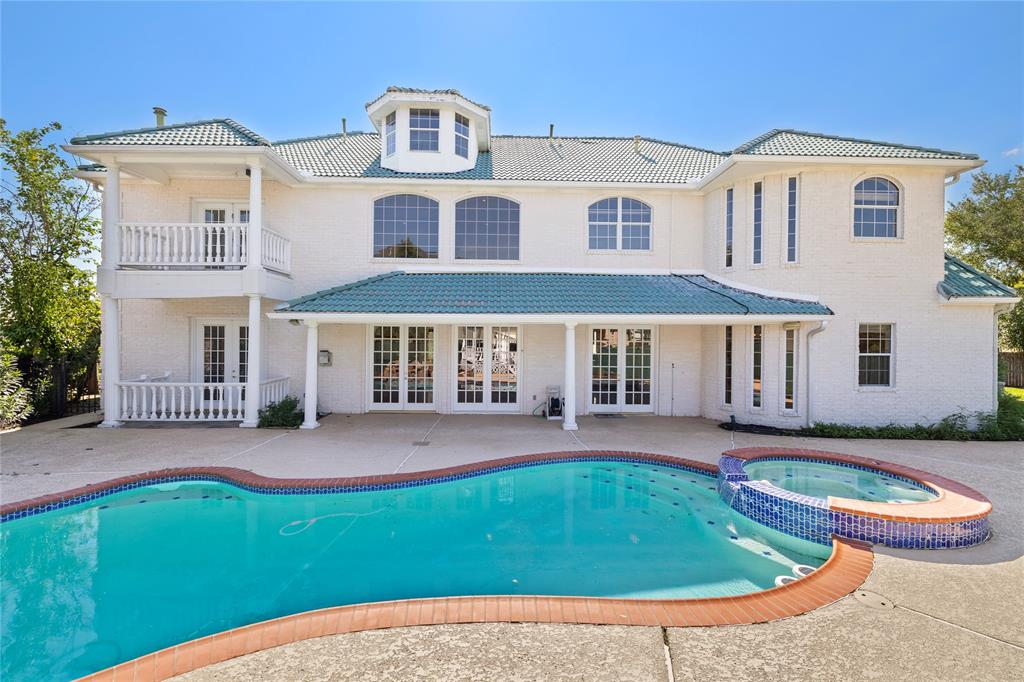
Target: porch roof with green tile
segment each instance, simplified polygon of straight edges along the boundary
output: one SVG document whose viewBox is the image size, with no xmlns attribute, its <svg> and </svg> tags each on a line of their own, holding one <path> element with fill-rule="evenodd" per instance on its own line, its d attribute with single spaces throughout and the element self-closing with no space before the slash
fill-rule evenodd
<svg viewBox="0 0 1024 682">
<path fill-rule="evenodd" d="M 308 295 L 280 305 L 274 311 L 279 314 L 396 314 L 419 315 L 545 315 L 675 316 L 686 315 L 721 316 L 769 316 L 788 317 L 829 316 L 833 311 L 820 303 L 792 298 L 776 297 L 728 286 L 701 274 L 507 273 L 488 272 L 432 273 L 399 271 L 384 274 Z"/>
<path fill-rule="evenodd" d="M 939 287 L 940 293 L 948 299 L 969 298 L 1013 298 L 1018 297 L 1017 291 L 994 278 L 974 268 L 953 256 L 946 254 L 944 265 L 944 278 Z"/>
</svg>

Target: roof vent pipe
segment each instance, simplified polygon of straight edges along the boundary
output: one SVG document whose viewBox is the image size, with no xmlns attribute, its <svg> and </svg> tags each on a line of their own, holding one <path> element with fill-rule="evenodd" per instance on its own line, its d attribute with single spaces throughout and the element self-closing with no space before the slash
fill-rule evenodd
<svg viewBox="0 0 1024 682">
<path fill-rule="evenodd" d="M 552 123 L 550 124 L 549 125 L 549 142 L 553 143 L 554 131 L 554 124 Z"/>
<path fill-rule="evenodd" d="M 342 126 L 342 133 L 343 137 L 347 137 L 347 120 L 344 116 L 341 120 Z"/>
<path fill-rule="evenodd" d="M 154 106 L 152 110 L 155 115 L 156 119 L 156 127 L 164 127 L 165 123 L 165 118 L 168 112 L 163 108 L 158 106 Z"/>
<path fill-rule="evenodd" d="M 634 140 L 634 149 L 635 153 L 639 153 L 640 151 L 640 136 L 638 135 L 634 135 L 633 142 Z"/>
</svg>

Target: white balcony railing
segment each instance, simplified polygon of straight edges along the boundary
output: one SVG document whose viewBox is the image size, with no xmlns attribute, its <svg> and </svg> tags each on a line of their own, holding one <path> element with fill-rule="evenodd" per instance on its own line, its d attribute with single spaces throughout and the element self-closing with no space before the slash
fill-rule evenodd
<svg viewBox="0 0 1024 682">
<path fill-rule="evenodd" d="M 119 266 L 131 268 L 172 270 L 177 269 L 240 269 L 248 264 L 247 234 L 248 226 L 244 223 L 121 223 Z M 261 266 L 285 273 L 290 272 L 290 241 L 278 233 L 264 228 L 262 232 L 263 256 Z"/>
<path fill-rule="evenodd" d="M 242 420 L 244 416 L 246 383 L 235 383 L 173 382 L 160 380 L 140 380 L 119 382 L 121 416 L 120 421 L 170 421 L 185 422 Z M 288 377 L 267 379 L 261 383 L 261 407 L 287 395 L 289 384 Z"/>
<path fill-rule="evenodd" d="M 290 273 L 291 267 L 291 254 L 290 241 L 280 234 L 264 227 L 262 231 L 262 265 L 266 268 L 283 273 Z"/>
</svg>

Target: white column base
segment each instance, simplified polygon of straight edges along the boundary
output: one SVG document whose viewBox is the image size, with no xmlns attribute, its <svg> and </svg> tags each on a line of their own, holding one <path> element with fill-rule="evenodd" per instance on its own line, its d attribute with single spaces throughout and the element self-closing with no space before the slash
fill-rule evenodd
<svg viewBox="0 0 1024 682">
<path fill-rule="evenodd" d="M 243 421 L 243 422 L 239 424 L 239 428 L 257 428 L 259 424 L 255 423 L 251 423 Z"/>
<path fill-rule="evenodd" d="M 320 428 L 321 424 L 318 422 L 313 422 L 312 424 L 302 423 L 299 428 L 302 430 L 311 430 L 315 429 Z"/>
<path fill-rule="evenodd" d="M 578 430 L 578 426 L 574 419 L 572 422 L 567 421 L 563 421 L 562 425 L 562 429 L 566 431 L 574 431 Z"/>
<path fill-rule="evenodd" d="M 97 425 L 97 428 L 117 428 L 121 426 L 121 424 L 119 421 L 113 420 L 109 422 L 105 420 Z"/>
</svg>

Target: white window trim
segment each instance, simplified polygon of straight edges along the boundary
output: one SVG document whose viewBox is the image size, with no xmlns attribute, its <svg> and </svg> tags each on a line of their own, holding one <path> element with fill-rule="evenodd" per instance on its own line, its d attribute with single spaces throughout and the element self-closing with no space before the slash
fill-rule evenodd
<svg viewBox="0 0 1024 682">
<path fill-rule="evenodd" d="M 586 414 L 612 414 L 627 413 L 658 414 L 658 391 L 659 325 L 624 325 L 594 324 L 586 327 L 586 334 L 584 379 L 586 383 Z M 627 406 L 623 401 L 613 406 L 594 405 L 592 401 L 593 394 L 592 365 L 593 361 L 591 349 L 594 329 L 618 329 L 622 340 L 626 329 L 645 329 L 651 331 L 651 401 L 649 405 L 637 405 Z M 624 344 L 618 354 L 619 396 L 624 398 L 625 364 Z"/>
<path fill-rule="evenodd" d="M 453 118 L 453 132 L 454 136 L 453 153 L 460 158 L 469 159 L 470 153 L 470 136 L 472 131 L 470 118 L 456 112 Z M 463 137 L 466 141 L 466 148 L 467 146 L 466 157 L 459 154 L 457 150 L 458 140 Z M 458 120 L 460 116 L 466 120 L 467 132 L 465 136 L 461 135 L 458 131 Z"/>
<path fill-rule="evenodd" d="M 371 197 L 369 201 L 366 224 L 367 228 L 369 259 L 369 263 L 382 263 L 435 264 L 446 261 L 443 252 L 444 239 L 442 233 L 442 227 L 445 223 L 444 204 L 436 197 L 421 191 L 390 191 Z M 376 201 L 387 197 L 402 194 L 410 194 L 429 199 L 437 203 L 438 207 L 438 255 L 433 258 L 378 257 L 374 253 L 374 209 Z M 452 244 L 454 244 L 454 237 L 451 238 Z"/>
<path fill-rule="evenodd" d="M 904 242 L 904 216 L 907 198 L 907 194 L 903 184 L 893 177 L 882 172 L 872 172 L 856 177 L 850 186 L 849 211 L 849 231 L 850 241 L 854 243 L 887 243 L 891 244 Z M 896 222 L 896 237 L 876 237 L 856 236 L 855 231 L 855 206 L 856 187 L 861 182 L 872 177 L 877 177 L 890 181 L 896 186 L 899 192 L 899 202 L 896 208 L 897 213 Z"/>
<path fill-rule="evenodd" d="M 214 209 L 228 207 L 233 216 L 232 220 L 226 221 L 230 224 L 236 224 L 239 222 L 236 213 L 241 210 L 249 210 L 249 200 L 245 198 L 217 199 L 212 198 L 192 198 L 190 202 L 191 222 L 196 223 L 203 223 L 203 213 L 207 208 Z M 263 227 L 270 227 L 265 219 L 263 221 Z M 265 210 L 266 202 L 264 199 L 261 203 Z M 267 214 L 264 209 L 264 216 Z"/>
<path fill-rule="evenodd" d="M 524 242 L 523 238 L 525 218 L 524 204 L 520 199 L 504 194 L 483 192 L 485 193 L 472 193 L 459 196 L 454 199 L 451 204 L 450 234 L 449 245 L 451 257 L 449 262 L 462 265 L 485 265 L 492 264 L 501 265 L 505 264 L 514 265 L 523 263 Z M 456 257 L 457 227 L 457 206 L 459 202 L 475 197 L 493 197 L 506 199 L 515 203 L 519 206 L 519 259 L 461 259 Z M 428 259 L 416 259 L 420 260 L 430 260 Z"/>
<path fill-rule="evenodd" d="M 718 374 L 719 382 L 720 409 L 730 413 L 735 413 L 736 404 L 737 366 L 736 362 L 737 352 L 737 325 L 722 325 L 719 337 L 721 342 L 718 357 L 720 370 Z M 726 333 L 727 327 L 732 327 L 732 351 L 731 403 L 725 401 Z"/>
<path fill-rule="evenodd" d="M 408 128 L 409 134 L 408 139 L 409 153 L 424 153 L 441 154 L 441 120 L 442 118 L 440 109 L 436 109 L 432 107 L 416 106 L 407 109 L 408 115 Z M 438 142 L 437 149 L 412 149 L 412 131 L 432 131 L 436 133 Z M 436 111 L 438 114 L 438 128 L 421 128 L 412 126 L 413 109 L 425 111 Z"/>
<path fill-rule="evenodd" d="M 745 391 L 748 410 L 753 414 L 764 414 L 766 399 L 766 378 L 765 353 L 767 334 L 767 325 L 761 324 L 759 325 L 750 325 L 748 329 L 749 342 L 747 346 L 747 387 Z M 761 327 L 761 351 L 760 356 L 761 366 L 760 379 L 761 383 L 760 396 L 761 402 L 760 406 L 754 406 L 754 342 L 755 336 L 754 331 L 756 327 Z M 735 342 L 735 329 L 734 331 L 734 344 Z M 735 397 L 735 386 L 734 388 L 734 399 Z"/>
<path fill-rule="evenodd" d="M 397 109 L 384 117 L 384 149 L 386 158 L 394 155 L 397 151 L 397 131 L 398 127 L 397 122 Z M 389 124 L 388 119 L 393 117 L 394 121 L 393 125 L 394 129 L 389 132 L 387 128 Z M 394 142 L 394 148 L 392 151 L 388 151 L 389 138 L 393 138 Z"/>
<path fill-rule="evenodd" d="M 866 393 L 891 393 L 897 391 L 897 326 L 896 322 L 880 321 L 868 321 L 858 320 L 855 324 L 854 363 L 853 361 L 854 382 L 857 392 Z M 861 386 L 859 382 L 859 359 L 862 355 L 859 350 L 860 330 L 861 325 L 889 325 L 891 329 L 890 358 L 890 385 L 873 385 Z"/>
<path fill-rule="evenodd" d="M 783 199 L 782 204 L 782 266 L 787 267 L 792 267 L 800 265 L 801 235 L 802 218 L 801 214 L 802 204 L 802 179 L 801 174 L 785 175 L 782 190 Z M 788 186 L 791 179 L 796 179 L 796 205 L 794 239 L 794 260 L 789 260 L 789 219 L 788 215 L 789 203 L 789 190 Z"/>
<path fill-rule="evenodd" d="M 748 269 L 763 269 L 765 265 L 767 252 L 766 245 L 766 210 L 767 206 L 766 197 L 766 183 L 763 177 L 750 182 L 750 200 L 748 216 L 749 220 L 749 244 L 751 248 L 748 264 Z M 755 231 L 754 227 L 755 223 L 754 215 L 755 207 L 755 188 L 759 182 L 761 186 L 761 245 L 759 262 L 754 262 L 755 250 Z"/>
<path fill-rule="evenodd" d="M 449 362 L 450 395 L 451 413 L 456 414 L 521 414 L 525 403 L 524 396 L 526 388 L 525 378 L 526 360 L 524 352 L 524 325 L 498 323 L 488 324 L 452 324 L 449 333 L 450 341 Z M 471 404 L 458 403 L 458 330 L 459 326 L 471 326 L 482 327 L 485 346 L 484 402 Z M 491 351 L 492 327 L 511 327 L 516 329 L 517 349 L 517 382 L 516 403 L 511 403 L 494 405 L 489 402 L 488 395 L 491 390 L 491 372 L 486 370 L 491 367 Z"/>
<path fill-rule="evenodd" d="M 633 196 L 620 194 L 616 195 L 604 194 L 597 198 L 586 202 L 583 209 L 584 223 L 585 253 L 595 255 L 635 255 L 642 256 L 655 254 L 654 241 L 655 227 L 655 208 L 649 201 Z M 621 215 L 622 209 L 621 202 L 623 198 L 641 202 L 650 209 L 651 217 L 649 225 L 650 249 L 622 249 L 622 224 Z M 619 199 L 616 227 L 616 249 L 594 249 L 590 247 L 589 232 L 590 223 L 589 216 L 589 210 L 590 206 L 602 200 L 612 198 Z"/>
<path fill-rule="evenodd" d="M 396 324 L 388 322 L 365 324 L 366 348 L 364 364 L 365 380 L 365 403 L 367 412 L 435 412 L 437 408 L 439 384 L 439 377 L 438 373 L 439 343 L 438 325 L 430 324 Z M 375 326 L 396 326 L 400 328 L 400 374 L 399 389 L 400 399 L 399 403 L 379 404 L 373 402 L 373 354 L 374 330 Z M 408 404 L 407 375 L 408 351 L 408 327 L 428 327 L 434 329 L 434 344 L 433 369 L 434 373 L 433 402 Z"/>
<path fill-rule="evenodd" d="M 724 189 L 722 206 L 723 212 L 723 221 L 722 225 L 723 233 L 723 240 L 722 267 L 723 271 L 730 271 L 734 269 L 736 262 L 736 222 L 735 218 L 736 200 L 735 187 L 731 186 Z M 731 262 L 729 262 L 729 232 L 730 228 L 728 224 L 730 218 L 729 211 L 729 204 L 730 192 L 732 195 L 732 206 L 731 245 L 732 249 L 731 258 Z"/>
<path fill-rule="evenodd" d="M 800 383 L 801 375 L 800 368 L 802 335 L 800 325 L 791 323 L 782 325 L 780 337 L 779 408 L 779 414 L 783 416 L 796 416 L 800 414 L 801 405 L 800 394 Z M 791 330 L 794 334 L 793 381 L 793 407 L 788 409 L 785 405 L 786 397 L 786 379 L 785 375 L 786 367 L 786 336 Z"/>
</svg>

